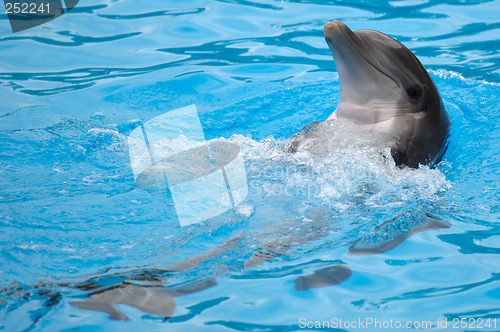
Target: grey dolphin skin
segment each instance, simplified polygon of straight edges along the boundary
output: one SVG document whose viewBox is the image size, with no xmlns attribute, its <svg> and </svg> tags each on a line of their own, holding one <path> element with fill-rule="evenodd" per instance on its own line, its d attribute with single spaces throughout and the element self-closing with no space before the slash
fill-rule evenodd
<svg viewBox="0 0 500 332">
<path fill-rule="evenodd" d="M 381 139 L 391 149 L 391 153 L 397 165 L 405 165 L 416 168 L 421 164 L 432 164 L 437 161 L 444 149 L 449 130 L 449 120 L 436 86 L 423 66 L 411 51 L 394 39 L 378 31 L 368 30 L 352 31 L 341 21 L 334 21 L 324 24 L 324 35 L 336 63 L 340 79 L 340 100 L 336 109 L 328 119 L 349 118 Z"/>
</svg>

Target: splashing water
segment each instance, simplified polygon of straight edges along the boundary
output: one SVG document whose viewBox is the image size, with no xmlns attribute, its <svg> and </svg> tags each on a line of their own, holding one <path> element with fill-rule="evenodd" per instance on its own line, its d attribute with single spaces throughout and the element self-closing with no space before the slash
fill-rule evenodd
<svg viewBox="0 0 500 332">
<path fill-rule="evenodd" d="M 117 2 L 77 6 L 71 13 L 37 30 L 7 36 L 4 28 L 0 95 L 3 101 L 0 119 L 0 329 L 62 331 L 77 329 L 98 330 L 200 330 L 297 330 L 299 318 L 330 320 L 334 314 L 345 321 L 374 316 L 380 320 L 444 320 L 498 317 L 499 191 L 500 108 L 498 80 L 497 0 L 466 2 L 323 2 L 215 1 L 174 4 L 180 8 L 165 10 L 165 4 Z M 340 17 L 354 29 L 375 28 L 394 37 L 411 49 L 430 71 L 451 117 L 451 130 L 446 153 L 436 168 L 396 168 L 388 150 L 347 120 L 314 125 L 328 117 L 338 103 L 339 87 L 335 66 L 321 34 L 324 22 Z M 180 228 L 170 193 L 138 189 L 133 179 L 126 137 L 140 124 L 165 112 L 191 104 L 197 105 L 206 139 L 238 143 L 244 154 L 250 194 L 237 208 L 202 223 Z M 291 137 L 306 125 L 318 127 L 294 154 L 289 152 Z M 106 312 L 87 311 L 104 299 L 113 317 L 129 317 L 129 322 L 111 321 Z M 163 308 L 152 308 L 144 298 L 167 299 Z M 344 276 L 315 289 L 330 272 Z M 453 225 L 449 228 L 436 226 L 435 220 Z M 39 67 L 41 58 L 56 60 Z M 91 299 L 80 307 L 71 304 Z M 161 315 L 174 315 L 166 322 Z M 367 251 L 378 255 L 363 256 Z"/>
</svg>

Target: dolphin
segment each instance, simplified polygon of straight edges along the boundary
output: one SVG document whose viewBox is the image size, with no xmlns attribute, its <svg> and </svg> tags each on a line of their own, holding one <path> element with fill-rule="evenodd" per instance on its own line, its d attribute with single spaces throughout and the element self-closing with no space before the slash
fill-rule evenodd
<svg viewBox="0 0 500 332">
<path fill-rule="evenodd" d="M 449 131 L 449 119 L 436 86 L 422 64 L 409 49 L 394 39 L 380 32 L 372 30 L 361 30 L 353 31 L 340 21 L 336 20 L 325 24 L 324 35 L 338 69 L 340 81 L 340 100 L 335 111 L 328 117 L 327 121 L 338 118 L 348 118 L 382 140 L 385 145 L 391 148 L 391 153 L 397 165 L 406 165 L 417 169 L 419 165 L 433 164 L 438 161 L 445 149 Z"/>
</svg>

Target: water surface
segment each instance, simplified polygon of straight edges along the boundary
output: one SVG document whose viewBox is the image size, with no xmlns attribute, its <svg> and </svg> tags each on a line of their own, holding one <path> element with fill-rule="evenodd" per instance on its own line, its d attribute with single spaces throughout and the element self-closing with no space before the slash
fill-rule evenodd
<svg viewBox="0 0 500 332">
<path fill-rule="evenodd" d="M 500 238 L 498 228 L 500 208 L 497 184 L 500 177 L 500 108 L 499 1 L 220 1 L 145 2 L 137 1 L 82 1 L 68 14 L 39 27 L 12 34 L 6 14 L 0 14 L 0 175 L 0 327 L 7 331 L 101 331 L 123 330 L 154 331 L 303 330 L 298 319 L 309 321 L 375 319 L 382 321 L 431 321 L 433 331 L 438 321 L 466 318 L 499 320 Z M 450 139 L 442 162 L 435 168 L 396 168 L 386 151 L 378 149 L 348 121 L 340 121 L 325 129 L 335 150 L 323 157 L 286 153 L 286 139 L 314 120 L 323 121 L 335 108 L 339 98 L 338 73 L 323 37 L 323 23 L 339 18 L 353 29 L 375 29 L 394 37 L 413 51 L 429 71 L 440 91 L 451 120 Z M 244 153 L 250 193 L 240 207 L 200 224 L 180 228 L 170 194 L 139 189 L 133 179 L 126 137 L 141 122 L 190 103 L 197 106 L 206 139 L 236 142 Z M 92 299 L 110 303 L 123 293 L 133 294 L 114 306 L 121 314 L 88 310 L 73 303 Z M 390 242 L 402 236 L 405 242 L 391 250 L 374 255 L 352 255 L 349 248 Z M 448 223 L 451 227 L 415 232 L 433 219 Z M 148 296 L 159 301 L 160 308 L 138 303 Z"/>
</svg>

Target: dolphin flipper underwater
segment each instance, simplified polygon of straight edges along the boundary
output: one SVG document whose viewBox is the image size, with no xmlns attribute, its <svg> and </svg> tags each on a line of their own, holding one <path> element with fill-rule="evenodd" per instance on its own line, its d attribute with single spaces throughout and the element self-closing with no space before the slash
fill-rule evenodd
<svg viewBox="0 0 500 332">
<path fill-rule="evenodd" d="M 391 149 L 391 153 L 397 165 L 404 165 L 416 168 L 420 165 L 435 164 L 444 151 L 449 131 L 449 119 L 436 86 L 423 66 L 410 50 L 394 39 L 380 32 L 372 30 L 364 30 L 352 31 L 341 21 L 334 21 L 324 24 L 324 35 L 338 69 L 340 81 L 340 100 L 335 111 L 328 117 L 327 121 L 340 118 L 346 118 L 352 120 L 366 131 L 372 134 L 386 146 Z M 301 143 L 302 135 L 296 135 L 289 147 L 290 152 L 295 152 Z M 308 134 L 315 129 L 308 127 L 302 134 Z"/>
</svg>

